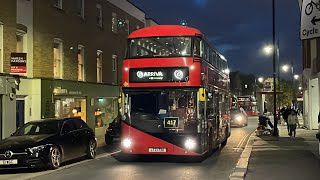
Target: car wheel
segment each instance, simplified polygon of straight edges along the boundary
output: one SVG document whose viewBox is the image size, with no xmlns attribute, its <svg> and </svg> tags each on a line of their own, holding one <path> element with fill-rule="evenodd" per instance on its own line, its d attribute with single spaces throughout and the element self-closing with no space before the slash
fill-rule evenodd
<svg viewBox="0 0 320 180">
<path fill-rule="evenodd" d="M 94 159 L 96 155 L 96 145 L 97 145 L 95 140 L 90 140 L 90 141 L 87 148 L 87 157 L 90 159 Z"/>
<path fill-rule="evenodd" d="M 54 146 L 51 149 L 50 153 L 49 154 L 49 161 L 48 168 L 51 169 L 56 169 L 60 167 L 61 159 L 62 156 L 60 155 L 62 155 L 60 149 L 58 147 Z"/>
</svg>

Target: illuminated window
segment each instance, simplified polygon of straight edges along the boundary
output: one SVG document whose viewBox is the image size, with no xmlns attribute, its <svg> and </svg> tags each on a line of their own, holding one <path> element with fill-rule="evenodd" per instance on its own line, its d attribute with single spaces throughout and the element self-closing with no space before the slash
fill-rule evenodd
<svg viewBox="0 0 320 180">
<path fill-rule="evenodd" d="M 63 61 L 63 44 L 61 39 L 54 39 L 54 46 L 53 50 L 54 56 L 54 78 L 58 79 L 62 79 L 62 75 Z"/>
<path fill-rule="evenodd" d="M 102 62 L 103 52 L 99 50 L 97 52 L 97 81 L 98 83 L 102 83 Z"/>
<path fill-rule="evenodd" d="M 85 61 L 84 60 L 84 46 L 80 45 L 78 47 L 78 81 L 83 81 L 85 80 L 84 65 Z"/>
<path fill-rule="evenodd" d="M 61 9 L 62 9 L 62 7 L 63 1 L 61 0 L 54 0 L 53 2 L 54 4 L 53 5 L 58 8 Z"/>
<path fill-rule="evenodd" d="M 112 13 L 112 32 L 117 33 L 117 14 L 116 13 Z"/>
<path fill-rule="evenodd" d="M 79 16 L 82 16 L 80 17 L 84 18 L 84 0 L 77 0 L 77 11 L 79 12 L 77 12 Z"/>
<path fill-rule="evenodd" d="M 97 4 L 96 6 L 97 10 L 97 25 L 101 27 L 103 26 L 103 15 L 102 8 L 101 4 Z"/>
</svg>

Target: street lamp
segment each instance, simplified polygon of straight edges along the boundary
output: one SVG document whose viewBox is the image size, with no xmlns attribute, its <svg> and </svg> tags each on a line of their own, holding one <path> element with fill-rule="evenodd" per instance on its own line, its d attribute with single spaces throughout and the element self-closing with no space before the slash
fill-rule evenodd
<svg viewBox="0 0 320 180">
<path fill-rule="evenodd" d="M 263 49 L 264 53 L 267 55 L 271 55 L 273 52 L 273 46 L 271 45 L 266 45 Z"/>
<path fill-rule="evenodd" d="M 294 79 L 297 80 L 299 79 L 299 75 L 294 75 Z"/>
<path fill-rule="evenodd" d="M 264 79 L 263 77 L 259 77 L 258 80 L 259 83 L 263 83 Z"/>
</svg>

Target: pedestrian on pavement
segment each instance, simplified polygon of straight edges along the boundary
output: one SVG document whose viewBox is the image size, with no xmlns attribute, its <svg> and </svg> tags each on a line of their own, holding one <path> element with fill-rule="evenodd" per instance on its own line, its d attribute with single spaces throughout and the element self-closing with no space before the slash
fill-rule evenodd
<svg viewBox="0 0 320 180">
<path fill-rule="evenodd" d="M 290 115 L 288 117 L 289 134 L 290 138 L 293 134 L 294 138 L 296 135 L 296 129 L 297 125 L 299 125 L 298 117 L 297 116 L 294 110 L 292 110 Z"/>
<path fill-rule="evenodd" d="M 291 112 L 291 108 L 290 110 L 289 106 L 284 110 L 283 115 L 284 120 L 286 123 L 288 132 L 289 134 L 289 132 L 288 117 Z"/>
</svg>

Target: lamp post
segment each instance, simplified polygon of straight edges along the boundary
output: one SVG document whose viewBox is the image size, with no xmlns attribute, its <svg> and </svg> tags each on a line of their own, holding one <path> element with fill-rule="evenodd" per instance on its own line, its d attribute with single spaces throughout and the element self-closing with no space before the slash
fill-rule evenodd
<svg viewBox="0 0 320 180">
<path fill-rule="evenodd" d="M 277 123 L 278 125 L 278 120 L 276 114 L 276 48 L 273 48 L 273 102 L 274 120 L 274 125 L 273 136 L 279 136 L 278 132 Z M 272 0 L 272 19 L 273 29 L 272 27 L 273 35 L 273 47 L 276 47 L 275 26 L 275 0 Z"/>
</svg>

